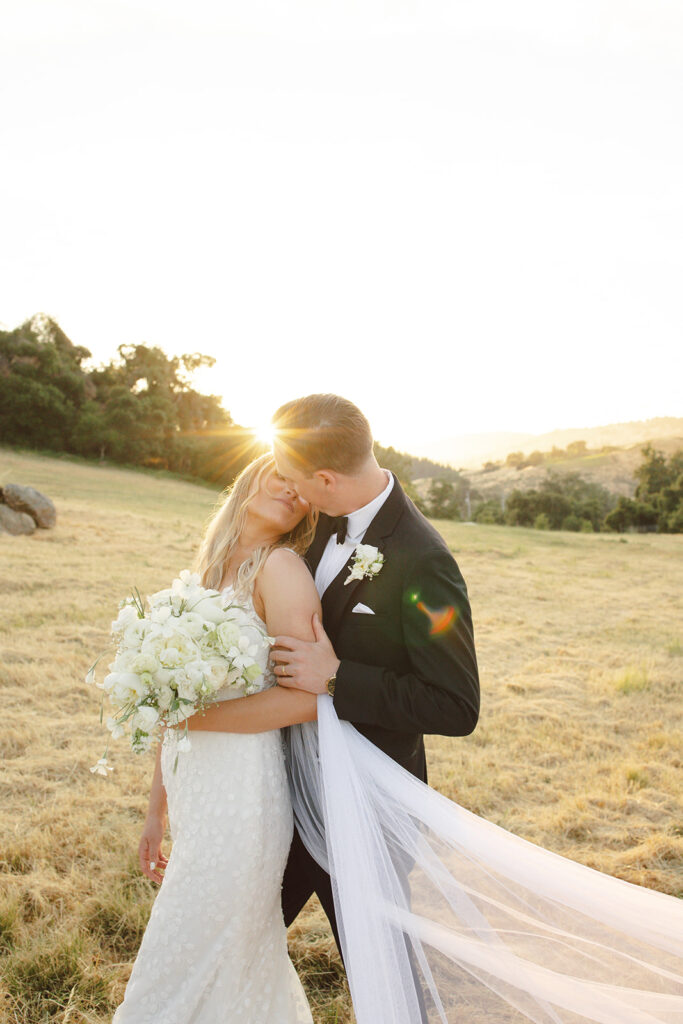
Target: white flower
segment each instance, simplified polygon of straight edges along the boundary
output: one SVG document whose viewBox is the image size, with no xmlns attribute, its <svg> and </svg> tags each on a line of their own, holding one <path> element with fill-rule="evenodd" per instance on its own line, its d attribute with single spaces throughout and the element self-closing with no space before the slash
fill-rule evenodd
<svg viewBox="0 0 683 1024">
<path fill-rule="evenodd" d="M 187 611 L 181 616 L 180 623 L 187 634 L 194 639 L 200 639 L 204 632 L 204 619 L 202 615 L 193 611 Z"/>
<path fill-rule="evenodd" d="M 177 742 L 177 750 L 180 752 L 186 752 L 191 750 L 191 743 L 188 735 L 183 735 L 181 739 Z"/>
<path fill-rule="evenodd" d="M 240 632 L 239 628 L 234 621 L 224 621 L 218 625 L 215 632 L 219 645 L 226 654 L 239 642 Z"/>
<path fill-rule="evenodd" d="M 96 764 L 90 768 L 90 772 L 107 777 L 108 772 L 115 770 L 109 765 L 106 757 L 103 757 L 98 760 Z"/>
<path fill-rule="evenodd" d="M 113 621 L 111 626 L 112 632 L 121 632 L 134 623 L 139 620 L 138 614 L 136 609 L 133 605 L 127 604 L 120 609 L 117 619 Z"/>
<path fill-rule="evenodd" d="M 164 624 L 172 615 L 172 608 L 168 605 L 160 605 L 160 606 L 153 608 L 150 614 L 151 621 L 160 624 Z"/>
<path fill-rule="evenodd" d="M 124 735 L 125 731 L 122 725 L 113 717 L 108 717 L 106 724 L 111 733 L 113 739 L 117 739 Z"/>
<path fill-rule="evenodd" d="M 139 674 L 146 673 L 156 673 L 160 667 L 158 659 L 150 652 L 142 652 L 134 656 L 130 666 L 130 670 Z"/>
<path fill-rule="evenodd" d="M 250 643 L 249 638 L 242 634 L 239 639 L 238 644 L 228 651 L 228 657 L 234 666 L 243 670 L 251 666 L 254 662 L 258 649 L 256 644 Z"/>
<path fill-rule="evenodd" d="M 165 711 L 169 710 L 174 699 L 175 695 L 171 687 L 167 685 L 162 685 L 156 689 L 156 702 L 160 711 Z"/>
<path fill-rule="evenodd" d="M 197 686 L 195 683 L 188 679 L 185 673 L 179 678 L 177 688 L 178 696 L 194 703 L 197 697 Z"/>
<path fill-rule="evenodd" d="M 201 615 L 203 619 L 209 622 L 218 624 L 225 620 L 225 613 L 220 595 L 213 595 L 209 592 L 210 597 L 201 597 L 192 603 L 192 611 Z"/>
<path fill-rule="evenodd" d="M 112 629 L 116 645 L 116 655 L 103 682 L 97 684 L 105 693 L 113 710 L 106 722 L 112 738 L 127 736 L 135 753 L 146 751 L 157 738 L 160 725 L 180 725 L 211 700 L 216 691 L 226 686 L 237 686 L 248 694 L 263 684 L 263 669 L 260 663 L 265 645 L 272 642 L 255 625 L 252 610 L 229 602 L 223 594 L 201 586 L 198 574 L 183 570 L 169 588 L 148 596 L 145 609 L 131 599 L 122 603 Z M 93 767 L 92 772 L 105 776 L 112 770 L 105 757 Z M 94 664 L 86 678 L 94 682 Z M 189 749 L 189 739 L 185 739 L 180 749 Z"/>
<path fill-rule="evenodd" d="M 381 570 L 384 563 L 384 556 L 376 546 L 360 544 L 355 547 L 354 556 L 354 560 L 350 568 L 349 574 L 344 583 L 345 586 L 355 580 L 359 580 L 366 578 L 373 579 Z"/>
<path fill-rule="evenodd" d="M 146 696 L 148 689 L 140 676 L 131 672 L 112 672 L 105 677 L 101 686 L 110 696 L 113 700 L 121 706 L 133 700 Z"/>
<path fill-rule="evenodd" d="M 155 708 L 147 705 L 139 706 L 135 713 L 131 718 L 131 726 L 134 731 L 138 729 L 145 733 L 150 734 L 159 720 L 159 713 Z"/>
</svg>

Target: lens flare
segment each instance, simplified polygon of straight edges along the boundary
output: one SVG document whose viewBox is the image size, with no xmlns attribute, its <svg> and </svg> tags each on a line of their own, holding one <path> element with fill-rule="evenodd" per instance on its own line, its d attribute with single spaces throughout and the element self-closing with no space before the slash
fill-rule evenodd
<svg viewBox="0 0 683 1024">
<path fill-rule="evenodd" d="M 422 601 L 417 601 L 416 606 L 421 612 L 426 615 L 430 622 L 430 635 L 434 636 L 446 633 L 454 624 L 456 620 L 456 611 L 454 606 L 446 606 L 435 610 L 431 609 Z"/>
</svg>

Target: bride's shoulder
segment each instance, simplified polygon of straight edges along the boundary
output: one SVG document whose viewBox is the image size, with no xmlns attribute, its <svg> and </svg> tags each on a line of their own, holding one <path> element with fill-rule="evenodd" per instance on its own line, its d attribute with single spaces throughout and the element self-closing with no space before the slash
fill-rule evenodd
<svg viewBox="0 0 683 1024">
<path fill-rule="evenodd" d="M 302 557 L 291 548 L 283 547 L 275 547 L 268 555 L 261 571 L 261 575 L 274 576 L 278 576 L 292 572 L 309 572 L 305 562 Z"/>
<path fill-rule="evenodd" d="M 257 581 L 263 591 L 271 588 L 290 587 L 297 584 L 307 585 L 312 584 L 312 576 L 303 558 L 292 549 L 284 547 L 276 547 L 269 554 L 259 574 Z"/>
</svg>

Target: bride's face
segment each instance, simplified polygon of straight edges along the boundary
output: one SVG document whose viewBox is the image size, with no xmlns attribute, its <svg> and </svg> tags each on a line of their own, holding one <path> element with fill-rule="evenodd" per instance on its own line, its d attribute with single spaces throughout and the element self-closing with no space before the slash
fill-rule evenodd
<svg viewBox="0 0 683 1024">
<path fill-rule="evenodd" d="M 282 534 L 288 533 L 296 527 L 310 509 L 309 503 L 298 495 L 294 487 L 274 469 L 261 477 L 259 488 L 248 506 L 248 514 Z"/>
</svg>

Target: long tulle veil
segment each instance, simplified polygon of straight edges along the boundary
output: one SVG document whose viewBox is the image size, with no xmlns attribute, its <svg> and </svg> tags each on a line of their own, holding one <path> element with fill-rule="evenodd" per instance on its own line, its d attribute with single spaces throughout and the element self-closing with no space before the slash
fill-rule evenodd
<svg viewBox="0 0 683 1024">
<path fill-rule="evenodd" d="M 290 776 L 296 824 L 309 853 L 331 873 L 343 955 L 358 1024 L 419 1024 L 426 1021 L 453 1024 L 587 1024 L 683 1024 L 683 903 L 675 898 L 619 880 L 542 849 L 469 812 L 428 787 L 390 759 L 349 724 L 338 720 L 330 696 L 318 697 L 318 721 L 290 729 Z"/>
</svg>

